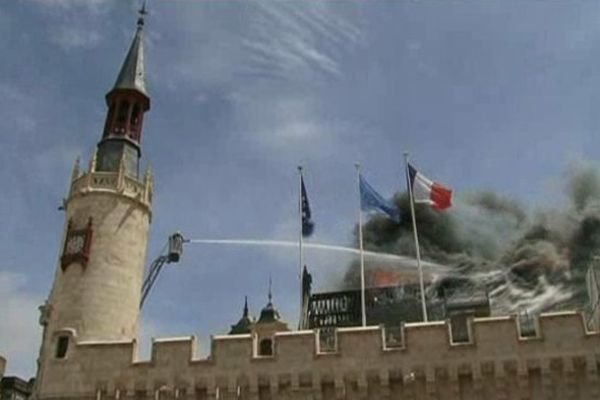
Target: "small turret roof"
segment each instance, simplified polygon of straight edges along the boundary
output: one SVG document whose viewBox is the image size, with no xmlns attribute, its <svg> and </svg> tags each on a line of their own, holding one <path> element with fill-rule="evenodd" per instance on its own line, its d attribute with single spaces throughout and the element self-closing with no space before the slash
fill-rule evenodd
<svg viewBox="0 0 600 400">
<path fill-rule="evenodd" d="M 259 324 L 264 323 L 275 322 L 280 320 L 280 316 L 278 312 L 274 307 L 271 301 L 269 301 L 269 302 L 261 311 L 261 313 L 258 322 Z"/>
<path fill-rule="evenodd" d="M 243 334 L 250 333 L 252 328 L 253 320 L 249 316 L 247 297 L 246 295 L 242 318 L 234 325 L 232 325 L 229 334 Z"/>
<path fill-rule="evenodd" d="M 275 322 L 280 320 L 280 316 L 278 312 L 275 308 L 272 301 L 272 292 L 271 285 L 272 287 L 271 277 L 269 277 L 269 285 L 268 302 L 266 306 L 262 310 L 259 319 L 257 323 L 264 323 Z"/>
</svg>

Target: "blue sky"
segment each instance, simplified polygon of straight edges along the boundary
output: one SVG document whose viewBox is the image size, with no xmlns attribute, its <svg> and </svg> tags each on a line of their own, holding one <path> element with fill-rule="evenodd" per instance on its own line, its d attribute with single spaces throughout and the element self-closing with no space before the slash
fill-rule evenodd
<svg viewBox="0 0 600 400">
<path fill-rule="evenodd" d="M 489 187 L 530 207 L 561 201 L 559 187 L 566 166 L 578 160 L 597 160 L 600 152 L 598 101 L 600 97 L 600 4 L 595 2 L 488 1 L 481 2 L 154 1 L 146 25 L 146 69 L 152 108 L 145 120 L 143 156 L 155 173 L 154 215 L 148 249 L 148 262 L 156 255 L 171 232 L 179 229 L 189 238 L 297 239 L 297 165 L 302 162 L 316 226 L 313 242 L 350 245 L 358 207 L 353 163 L 361 162 L 370 183 L 386 196 L 403 187 L 402 151 L 408 151 L 426 173 L 453 187 L 458 194 Z M 8 373 L 32 376 L 39 340 L 37 308 L 48 294 L 58 255 L 64 215 L 56 209 L 66 191 L 72 163 L 79 154 L 87 162 L 102 129 L 106 110 L 103 96 L 112 85 L 135 28 L 137 2 L 109 0 L 34 0 L 0 2 L 0 133 L 2 195 L 0 199 L 0 302 L 3 306 L 0 330 L 0 353 L 9 358 Z M 252 312 L 257 314 L 266 301 L 268 274 L 273 276 L 275 302 L 292 328 L 297 324 L 297 251 L 285 249 L 189 245 L 180 264 L 165 269 L 142 314 L 143 336 L 197 334 L 206 350 L 208 334 L 224 333 L 240 316 L 244 294 L 248 295 Z M 318 289 L 331 289 L 351 258 L 322 252 L 306 254 Z"/>
</svg>

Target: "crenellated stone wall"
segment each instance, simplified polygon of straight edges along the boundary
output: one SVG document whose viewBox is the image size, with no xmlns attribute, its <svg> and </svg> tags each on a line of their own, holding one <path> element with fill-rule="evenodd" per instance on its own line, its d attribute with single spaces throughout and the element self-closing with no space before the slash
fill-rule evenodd
<svg viewBox="0 0 600 400">
<path fill-rule="evenodd" d="M 469 342 L 453 343 L 448 323 L 440 322 L 407 324 L 393 334 L 379 327 L 337 329 L 335 347 L 325 352 L 319 345 L 319 331 L 280 332 L 274 336 L 274 356 L 257 356 L 256 339 L 250 335 L 216 336 L 212 338 L 210 355 L 205 359 L 197 358 L 196 340 L 192 337 L 153 340 L 151 360 L 143 361 L 138 360 L 136 342 L 82 342 L 70 347 L 66 358 L 49 360 L 43 385 L 38 388 L 39 399 L 282 399 L 561 399 L 599 399 L 598 365 L 600 354 L 600 333 L 587 331 L 581 314 L 574 312 L 545 314 L 539 318 L 537 336 L 521 338 L 518 320 L 513 317 L 497 317 L 472 320 Z"/>
</svg>

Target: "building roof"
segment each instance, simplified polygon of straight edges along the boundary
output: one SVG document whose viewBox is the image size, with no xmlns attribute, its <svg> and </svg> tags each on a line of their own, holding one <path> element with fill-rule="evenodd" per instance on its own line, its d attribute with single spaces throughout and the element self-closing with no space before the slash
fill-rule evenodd
<svg viewBox="0 0 600 400">
<path fill-rule="evenodd" d="M 244 305 L 243 314 L 240 320 L 234 325 L 232 325 L 229 334 L 245 334 L 250 333 L 253 324 L 253 320 L 249 316 L 247 299 L 246 295 Z"/>
<path fill-rule="evenodd" d="M 130 47 L 121 68 L 112 90 L 119 89 L 127 89 L 136 90 L 148 96 L 145 85 L 144 56 L 143 30 L 144 24 L 144 16 L 146 13 L 144 6 L 140 12 L 140 16 L 137 23 L 137 28 Z"/>
<path fill-rule="evenodd" d="M 9 393 L 19 393 L 23 395 L 23 397 L 27 397 L 31 394 L 33 387 L 34 383 L 34 379 L 32 378 L 28 381 L 18 377 L 14 376 L 4 376 L 0 381 L 0 397 Z"/>
<path fill-rule="evenodd" d="M 271 286 L 272 286 L 271 278 L 269 276 L 269 282 L 268 303 L 261 311 L 259 319 L 257 323 L 266 323 L 275 322 L 280 320 L 280 316 L 278 312 L 275 308 L 272 301 L 272 290 Z"/>
<path fill-rule="evenodd" d="M 271 300 L 270 299 L 268 303 L 261 311 L 261 313 L 259 319 L 257 323 L 264 323 L 275 322 L 280 320 L 280 316 L 277 310 L 275 309 Z"/>
</svg>

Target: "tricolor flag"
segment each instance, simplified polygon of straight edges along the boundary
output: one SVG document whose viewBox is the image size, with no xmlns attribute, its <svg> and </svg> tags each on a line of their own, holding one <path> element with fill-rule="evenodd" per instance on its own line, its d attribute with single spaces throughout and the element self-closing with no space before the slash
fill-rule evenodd
<svg viewBox="0 0 600 400">
<path fill-rule="evenodd" d="M 416 170 L 410 163 L 408 163 L 409 175 L 412 192 L 415 203 L 424 203 L 429 204 L 433 209 L 442 210 L 449 208 L 451 206 L 452 190 L 437 182 L 435 182 L 429 179 Z"/>
<path fill-rule="evenodd" d="M 313 232 L 314 228 L 314 223 L 311 219 L 311 212 L 305 187 L 302 175 L 301 177 L 301 206 L 302 228 L 302 236 L 306 237 L 310 236 Z"/>
</svg>

